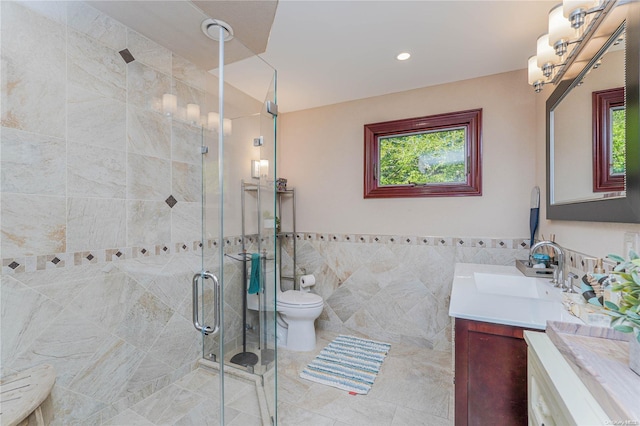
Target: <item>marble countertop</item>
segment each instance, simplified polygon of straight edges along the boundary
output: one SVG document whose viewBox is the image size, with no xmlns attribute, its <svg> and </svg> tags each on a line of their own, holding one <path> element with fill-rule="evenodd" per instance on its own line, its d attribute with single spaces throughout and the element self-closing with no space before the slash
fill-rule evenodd
<svg viewBox="0 0 640 426">
<path fill-rule="evenodd" d="M 543 330 L 546 328 L 547 321 L 557 321 L 577 323 L 583 323 L 580 319 L 570 314 L 562 304 L 562 292 L 551 284 L 548 278 L 527 278 L 514 266 L 457 263 L 455 269 L 449 311 L 451 317 Z M 496 286 L 485 284 L 495 277 Z M 509 282 L 514 285 L 509 287 Z"/>
<path fill-rule="evenodd" d="M 568 362 L 571 367 L 610 418 L 619 424 L 636 424 L 640 417 L 640 406 L 638 402 L 638 393 L 640 389 L 640 376 L 636 374 L 630 369 L 628 359 L 629 354 L 628 341 L 633 335 L 621 333 L 610 328 L 602 328 L 585 325 L 549 322 L 545 333 Z"/>
</svg>

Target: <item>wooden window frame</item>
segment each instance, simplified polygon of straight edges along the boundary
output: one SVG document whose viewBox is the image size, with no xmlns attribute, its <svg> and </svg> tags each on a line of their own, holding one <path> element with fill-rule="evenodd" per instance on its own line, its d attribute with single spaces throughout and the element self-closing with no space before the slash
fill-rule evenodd
<svg viewBox="0 0 640 426">
<path fill-rule="evenodd" d="M 593 158 L 593 192 L 616 192 L 625 190 L 625 175 L 610 175 L 609 153 L 611 142 L 610 138 L 611 130 L 611 120 L 610 109 L 616 107 L 625 106 L 625 100 L 624 87 L 592 92 L 592 94 Z"/>
<path fill-rule="evenodd" d="M 422 197 L 482 196 L 481 173 L 482 119 L 482 109 L 470 110 L 399 120 L 368 124 L 364 126 L 364 198 L 399 198 Z M 465 151 L 467 158 L 467 179 L 465 183 L 446 183 L 442 184 L 378 186 L 377 174 L 378 170 L 379 147 L 378 138 L 411 133 L 441 131 L 461 127 L 465 128 Z"/>
</svg>

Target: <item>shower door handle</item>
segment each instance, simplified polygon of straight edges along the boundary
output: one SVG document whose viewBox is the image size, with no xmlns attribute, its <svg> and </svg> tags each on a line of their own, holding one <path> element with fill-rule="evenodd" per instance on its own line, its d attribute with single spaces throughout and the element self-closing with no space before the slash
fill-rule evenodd
<svg viewBox="0 0 640 426">
<path fill-rule="evenodd" d="M 200 273 L 196 273 L 193 277 L 192 282 L 192 318 L 194 327 L 205 335 L 216 334 L 219 330 L 220 314 L 219 309 L 220 289 L 219 282 L 216 276 L 209 272 L 205 271 Z M 213 305 L 215 310 L 214 317 L 214 324 L 213 328 L 200 324 L 199 313 L 199 292 L 198 286 L 200 278 L 207 279 L 211 279 L 213 282 L 213 292 L 214 296 Z"/>
</svg>

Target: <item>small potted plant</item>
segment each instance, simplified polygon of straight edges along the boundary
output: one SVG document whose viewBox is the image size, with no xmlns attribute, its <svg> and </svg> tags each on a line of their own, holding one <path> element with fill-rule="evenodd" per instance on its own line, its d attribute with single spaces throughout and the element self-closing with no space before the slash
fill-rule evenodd
<svg viewBox="0 0 640 426">
<path fill-rule="evenodd" d="M 611 291 L 620 294 L 616 304 L 611 300 L 604 300 L 606 311 L 612 318 L 611 325 L 614 329 L 622 332 L 634 334 L 629 343 L 629 365 L 633 371 L 640 375 L 640 256 L 633 251 L 630 251 L 628 260 L 616 255 L 608 255 L 608 258 L 619 263 L 614 270 L 615 279 L 611 283 Z"/>
</svg>

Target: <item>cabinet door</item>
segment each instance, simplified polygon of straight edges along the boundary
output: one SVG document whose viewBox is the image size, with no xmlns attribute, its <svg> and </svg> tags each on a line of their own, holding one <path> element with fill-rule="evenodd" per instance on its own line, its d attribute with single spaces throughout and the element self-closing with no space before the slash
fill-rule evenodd
<svg viewBox="0 0 640 426">
<path fill-rule="evenodd" d="M 455 404 L 455 425 L 490 425 L 494 426 L 505 425 L 512 426 L 527 425 L 527 347 L 523 337 L 523 328 L 456 319 L 456 361 L 455 384 L 456 399 Z"/>
</svg>

